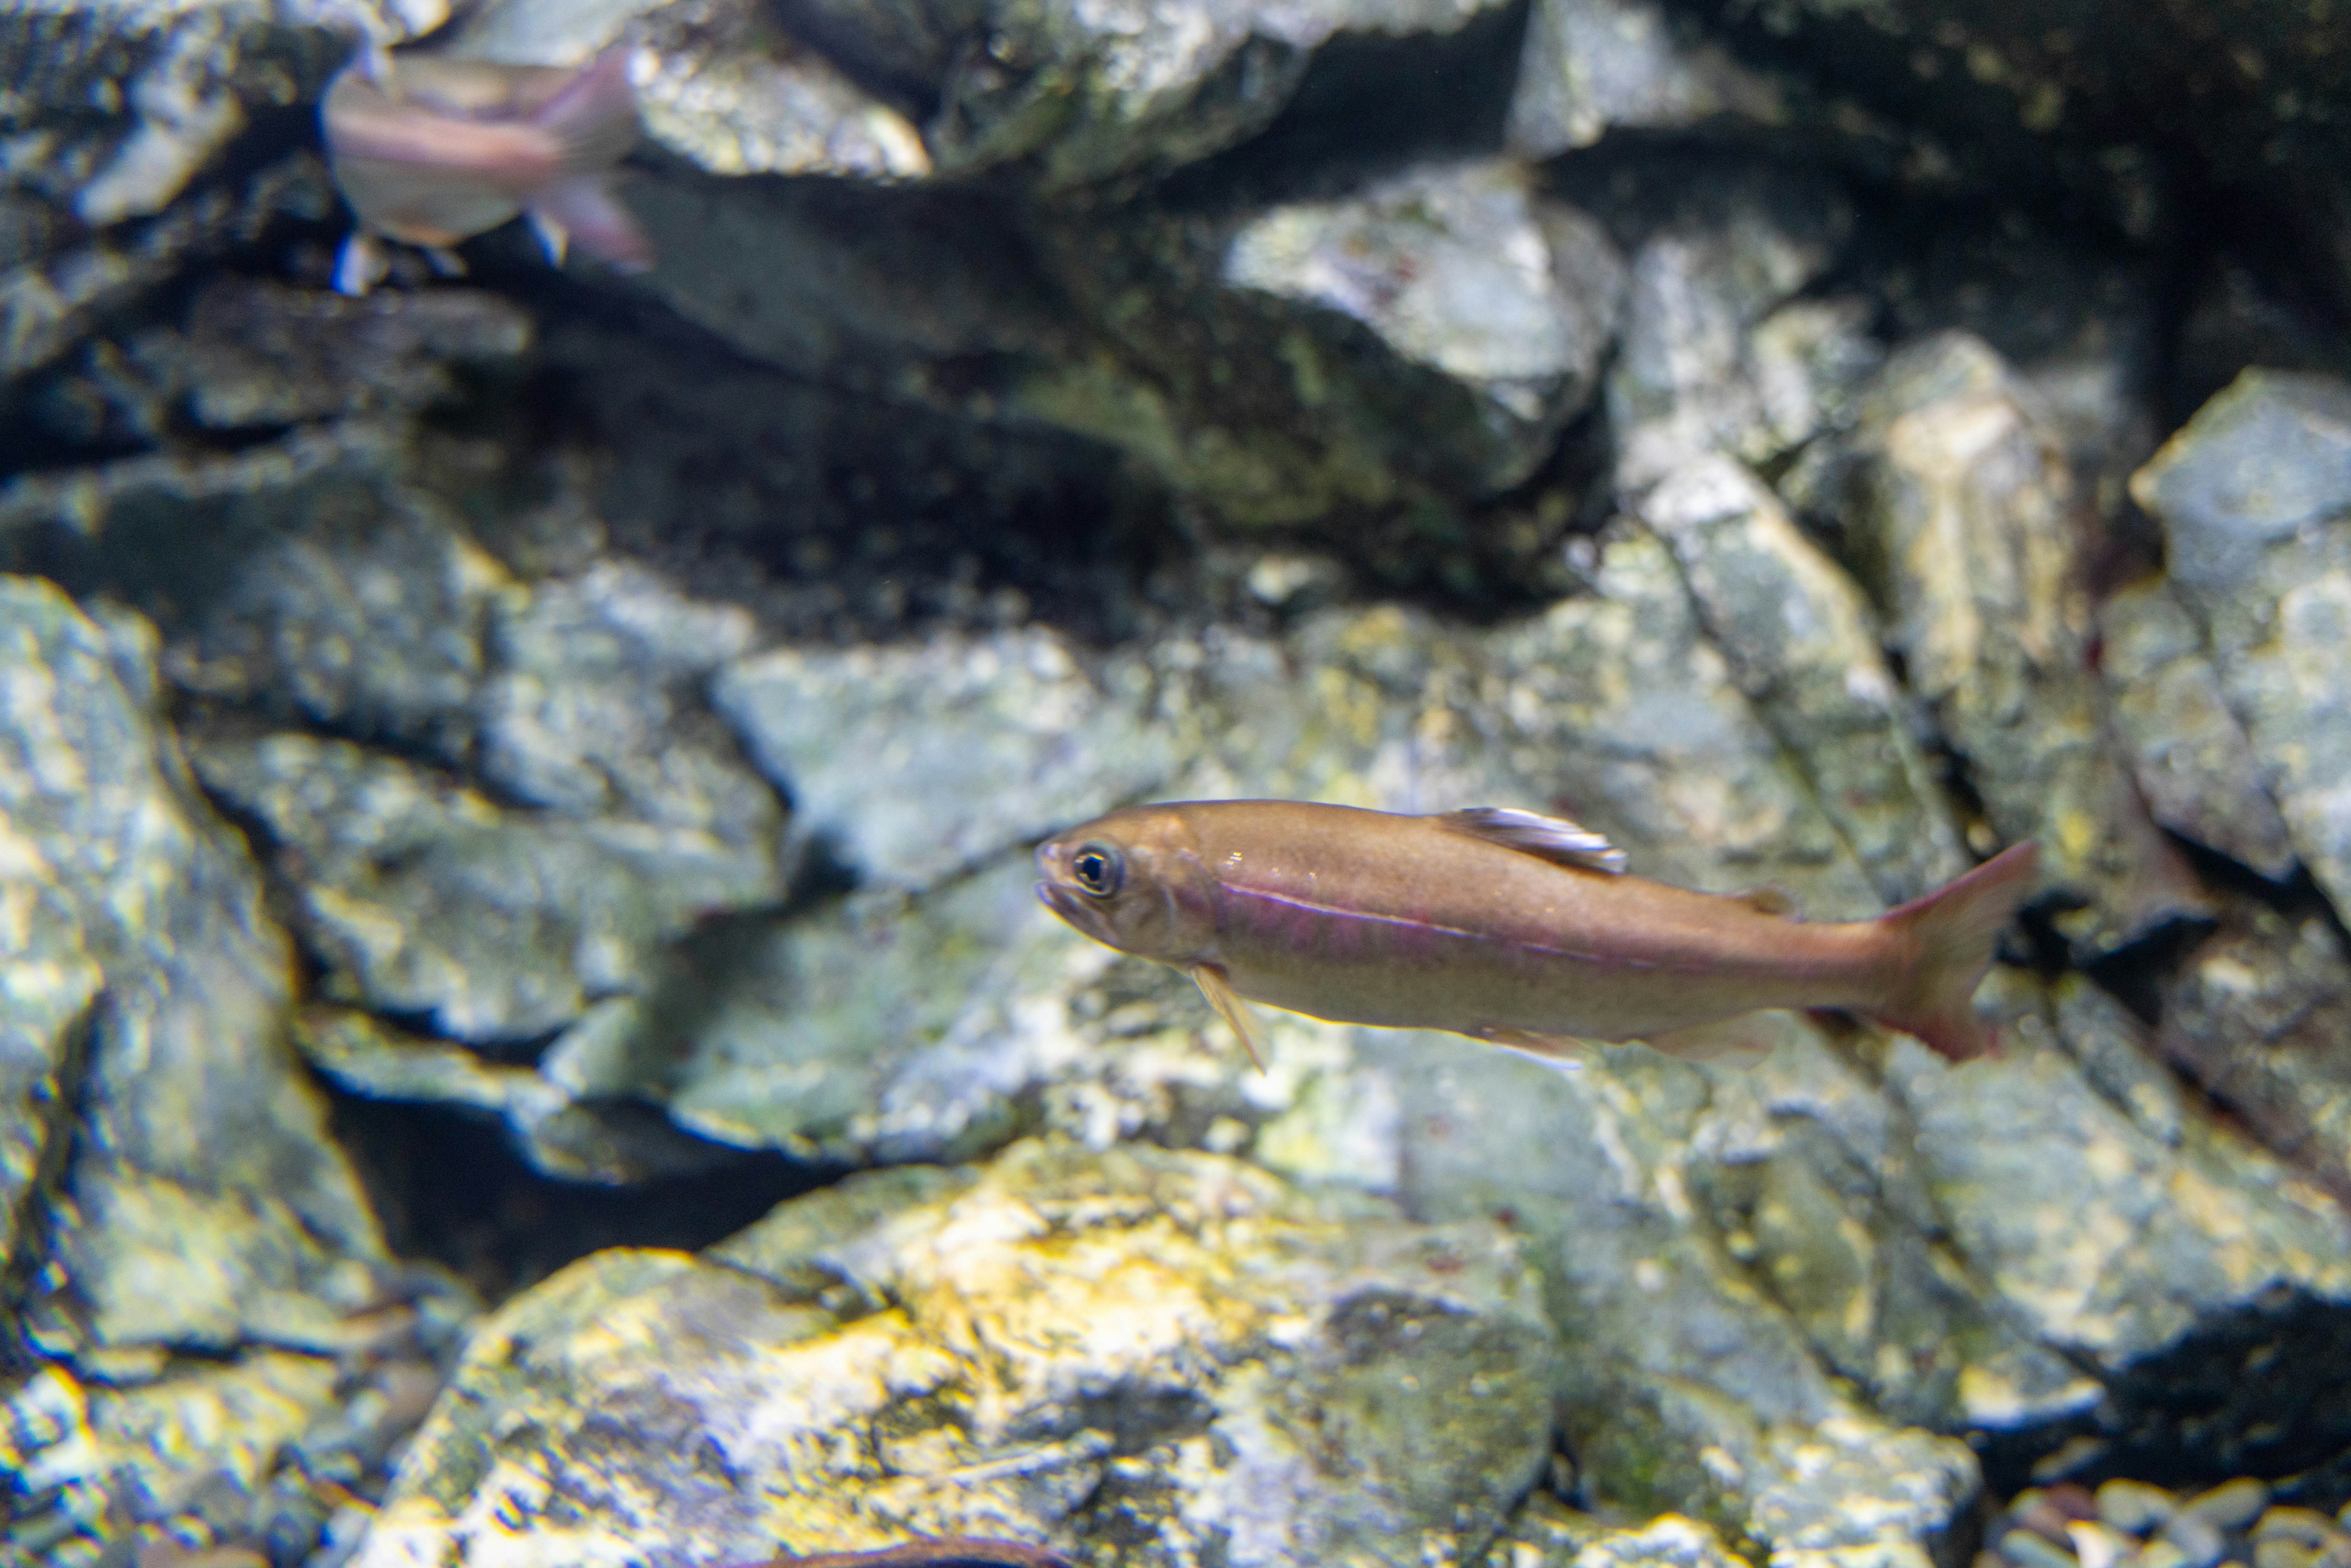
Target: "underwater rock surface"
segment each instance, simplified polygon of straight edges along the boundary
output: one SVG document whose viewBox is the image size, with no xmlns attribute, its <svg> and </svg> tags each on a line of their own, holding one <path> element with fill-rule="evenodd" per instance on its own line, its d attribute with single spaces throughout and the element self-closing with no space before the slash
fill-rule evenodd
<svg viewBox="0 0 2351 1568">
<path fill-rule="evenodd" d="M 291 943 L 265 911 L 256 866 L 200 797 L 160 718 L 152 631 L 125 612 L 94 622 L 44 580 L 0 578 L 0 840 L 8 1092 L 0 1134 L 9 1226 L 0 1255 L 8 1381 L 0 1409 L 0 1511 L 9 1520 L 8 1550 L 85 1561 L 110 1539 L 313 1542 L 345 1484 L 381 1485 L 391 1445 L 422 1416 L 465 1303 L 444 1284 L 399 1266 L 283 1030 L 294 981 Z"/>
<path fill-rule="evenodd" d="M 413 1446 L 358 1563 L 537 1562 L 554 1544 L 577 1560 L 665 1563 L 748 1559 L 785 1540 L 800 1551 L 856 1550 L 914 1534 L 1054 1537 L 1082 1561 L 1307 1563 L 1336 1557 L 1403 1564 L 1479 1556 L 1549 1454 L 1552 1333 L 1532 1277 L 1507 1236 L 1491 1225 L 1414 1226 L 1374 1200 L 1308 1192 L 1231 1158 L 1135 1146 L 1096 1154 L 1066 1145 L 1022 1143 L 977 1168 L 910 1167 L 865 1175 L 786 1206 L 704 1256 L 616 1249 L 582 1262 L 509 1303 L 474 1337 L 451 1389 Z"/>
<path fill-rule="evenodd" d="M 739 1563 L 956 1531 L 1047 1543 L 1091 1568 L 1368 1562 L 1414 1568 L 2342 1568 L 2351 1478 L 2351 276 L 2337 19 L 2292 7 L 2082 4 L 2046 18 L 1961 0 L 653 0 L 129 4 L 0 16 L 0 1558 L 90 1568 Z M 1628 1044 L 1564 1066 L 1468 1040 L 1270 1017 L 1260 1074 L 1181 975 L 1096 947 L 1037 907 L 1031 845 L 1129 801 L 1254 794 L 1424 812 L 1488 803 L 1574 816 L 1650 875 L 1840 920 L 1882 913 L 2029 837 L 2047 875 L 1978 1001 L 2005 1051 L 1962 1066 L 1846 1019 L 1759 1015 L 1695 1063 Z M 645 136 L 615 183 L 660 251 L 643 277 L 548 264 L 517 228 L 394 257 L 376 293 L 329 291 L 346 222 L 316 140 L 316 97 L 354 52 L 417 41 L 504 67 L 625 54 Z M 514 1293 L 483 1321 L 434 1259 Z"/>
</svg>

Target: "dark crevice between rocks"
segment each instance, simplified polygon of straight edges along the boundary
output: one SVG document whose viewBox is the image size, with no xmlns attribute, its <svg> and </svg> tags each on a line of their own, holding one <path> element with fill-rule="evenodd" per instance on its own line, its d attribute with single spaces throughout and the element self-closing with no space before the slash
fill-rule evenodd
<svg viewBox="0 0 2351 1568">
<path fill-rule="evenodd" d="M 100 989 L 67 1026 L 58 1061 L 38 1113 L 38 1140 L 33 1171 L 15 1207 L 9 1252 L 0 1270 L 0 1387 L 11 1390 L 45 1360 L 26 1338 L 26 1309 L 35 1298 L 52 1253 L 57 1207 L 68 1181 L 87 1103 L 107 993 Z"/>
<path fill-rule="evenodd" d="M 898 640 L 940 630 L 1043 621 L 1090 644 L 1110 644 L 1137 634 L 1152 612 L 1144 589 L 1182 543 L 1165 528 L 1166 499 L 1103 446 L 1059 433 L 977 423 L 925 404 L 843 393 L 740 356 L 700 329 L 658 309 L 614 309 L 562 288 L 546 308 L 539 374 L 523 401 L 543 426 L 611 454 L 598 497 L 613 545 L 671 573 L 689 594 L 748 605 L 778 641 L 837 644 Z"/>
<path fill-rule="evenodd" d="M 1528 0 L 1513 0 L 1473 17 L 1452 35 L 1393 37 L 1367 34 L 1337 36 L 1317 50 L 1289 101 L 1263 131 L 1238 146 L 1182 169 L 1151 190 L 1154 204 L 1171 211 L 1207 207 L 1221 209 L 1350 195 L 1368 179 L 1411 165 L 1496 155 L 1504 151 L 1506 124 L 1531 6 Z"/>
<path fill-rule="evenodd" d="M 535 1171 L 513 1148 L 500 1119 L 445 1106 L 373 1100 L 321 1080 L 331 1106 L 330 1129 L 350 1156 L 393 1251 L 403 1259 L 430 1260 L 451 1270 L 494 1304 L 589 1254 L 613 1246 L 698 1250 L 728 1237 L 783 1201 L 837 1181 L 849 1168 L 747 1152 L 708 1172 L 623 1188 L 559 1181 Z"/>
<path fill-rule="evenodd" d="M 2105 1376 L 2112 1414 L 2101 1425 L 2105 1452 L 2068 1477 L 2092 1486 L 2112 1476 L 2192 1489 L 2217 1477 L 2241 1475 L 2277 1478 L 2305 1474 L 2301 1489 L 2331 1511 L 2351 1494 L 2351 1472 L 2344 1472 L 2346 1448 L 2351 1448 L 2351 1311 L 2281 1289 L 2271 1299 L 2210 1315 L 2191 1333 L 2160 1353 Z M 1986 1477 L 1995 1490 L 2011 1490 L 2028 1478 L 2003 1470 Z"/>
</svg>

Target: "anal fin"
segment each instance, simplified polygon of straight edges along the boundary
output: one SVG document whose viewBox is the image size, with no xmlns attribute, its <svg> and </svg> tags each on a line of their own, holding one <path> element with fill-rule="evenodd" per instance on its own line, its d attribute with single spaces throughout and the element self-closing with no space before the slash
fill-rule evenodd
<svg viewBox="0 0 2351 1568">
<path fill-rule="evenodd" d="M 1231 1028 L 1259 1073 L 1265 1072 L 1264 1053 L 1260 1047 L 1256 1019 L 1245 999 L 1235 990 L 1222 969 L 1211 965 L 1193 965 L 1189 972 L 1205 998 Z"/>
<path fill-rule="evenodd" d="M 1474 1031 L 1477 1038 L 1497 1046 L 1537 1055 L 1557 1061 L 1570 1071 L 1580 1070 L 1592 1049 L 1591 1042 L 1575 1037 L 1545 1034 L 1502 1026 L 1485 1026 Z"/>
</svg>

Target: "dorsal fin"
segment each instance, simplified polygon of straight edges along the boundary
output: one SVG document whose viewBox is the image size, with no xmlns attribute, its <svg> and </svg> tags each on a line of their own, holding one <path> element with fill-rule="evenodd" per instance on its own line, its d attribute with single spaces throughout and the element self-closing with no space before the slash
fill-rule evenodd
<svg viewBox="0 0 2351 1568">
<path fill-rule="evenodd" d="M 1627 857 L 1603 836 L 1570 821 L 1515 808 L 1468 808 L 1443 814 L 1437 820 L 1461 831 L 1565 866 L 1619 875 L 1626 870 Z"/>
</svg>

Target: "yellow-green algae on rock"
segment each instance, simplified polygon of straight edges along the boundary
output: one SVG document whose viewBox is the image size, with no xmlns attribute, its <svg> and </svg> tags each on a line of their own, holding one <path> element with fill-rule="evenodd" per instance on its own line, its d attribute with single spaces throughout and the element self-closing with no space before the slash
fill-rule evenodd
<svg viewBox="0 0 2351 1568">
<path fill-rule="evenodd" d="M 1550 1453 L 1552 1336 L 1534 1276 L 1498 1226 L 1413 1224 L 1374 1198 L 1295 1187 L 1262 1169 L 1209 1154 L 1025 1141 L 980 1168 L 907 1167 L 867 1174 L 794 1202 L 705 1255 L 619 1249 L 589 1258 L 509 1304 L 485 1325 L 408 1456 L 359 1564 L 696 1563 L 881 1545 L 914 1534 L 989 1534 L 1050 1542 L 1087 1563 L 1282 1565 L 1351 1561 L 1404 1568 L 1476 1561 Z"/>
</svg>

